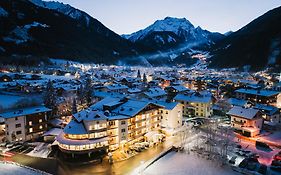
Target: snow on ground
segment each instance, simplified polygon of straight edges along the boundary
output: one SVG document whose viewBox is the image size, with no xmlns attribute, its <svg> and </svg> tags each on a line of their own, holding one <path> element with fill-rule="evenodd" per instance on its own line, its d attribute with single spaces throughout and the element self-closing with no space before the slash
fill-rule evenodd
<svg viewBox="0 0 281 175">
<path fill-rule="evenodd" d="M 281 143 L 281 131 L 277 131 L 273 133 L 272 134 L 260 136 L 260 138 L 264 139 L 265 140 L 271 141 L 272 142 Z"/>
<path fill-rule="evenodd" d="M 0 174 L 3 175 L 42 175 L 42 173 L 34 171 L 31 169 L 30 169 L 16 165 L 16 164 L 0 162 L 0 171 L 1 169 Z"/>
<path fill-rule="evenodd" d="M 181 175 L 191 174 L 196 175 L 226 175 L 224 174 L 231 175 L 238 175 L 238 173 L 234 172 L 231 168 L 227 167 L 222 167 L 216 163 L 207 159 L 198 157 L 196 154 L 190 154 L 178 152 L 171 152 L 161 158 L 145 170 L 144 173 L 146 175 L 159 175 L 157 174 L 166 175 L 170 175 L 174 174 Z"/>
<path fill-rule="evenodd" d="M 271 150 L 261 149 L 263 148 L 258 148 L 256 147 L 254 142 L 250 142 L 241 140 L 239 143 L 242 147 L 244 149 L 252 152 L 253 153 L 257 153 L 259 156 L 258 160 L 260 163 L 268 166 L 271 165 L 272 160 L 275 154 L 276 155 L 281 150 L 277 148 L 271 147 Z"/>
<path fill-rule="evenodd" d="M 32 38 L 29 34 L 28 31 L 29 33 L 30 28 L 35 27 L 42 27 L 44 28 L 49 27 L 48 25 L 39 23 L 34 21 L 33 23 L 27 24 L 23 26 L 17 26 L 14 30 L 9 33 L 10 34 L 2 39 L 7 42 L 15 42 L 16 44 L 20 44 L 26 42 L 30 40 L 32 40 Z"/>
<path fill-rule="evenodd" d="M 41 143 L 37 145 L 31 152 L 27 153 L 27 155 L 35 157 L 47 158 L 51 151 L 48 147 L 49 144 L 43 143 Z"/>
</svg>

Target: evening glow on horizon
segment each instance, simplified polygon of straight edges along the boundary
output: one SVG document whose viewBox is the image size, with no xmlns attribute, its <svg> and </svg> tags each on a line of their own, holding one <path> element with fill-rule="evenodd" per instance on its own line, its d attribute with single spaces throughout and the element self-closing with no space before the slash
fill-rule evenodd
<svg viewBox="0 0 281 175">
<path fill-rule="evenodd" d="M 234 1 L 226 0 L 179 0 L 144 0 L 140 1 L 132 0 L 118 0 L 120 1 L 112 0 L 101 1 L 95 0 L 84 0 L 80 1 L 76 0 L 58 0 L 61 2 L 72 5 L 74 7 L 84 11 L 101 22 L 110 29 L 119 34 L 129 34 L 144 28 L 148 26 L 158 19 L 163 19 L 167 16 L 182 18 L 184 17 L 196 26 L 200 26 L 205 29 L 211 31 L 224 33 L 230 31 L 236 31 L 247 24 L 254 19 L 272 9 L 281 6 L 281 0 L 238 0 Z"/>
</svg>

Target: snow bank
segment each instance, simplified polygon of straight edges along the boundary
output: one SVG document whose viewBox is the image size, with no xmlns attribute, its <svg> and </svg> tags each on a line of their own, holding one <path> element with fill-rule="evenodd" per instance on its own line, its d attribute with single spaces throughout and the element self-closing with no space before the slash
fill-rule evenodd
<svg viewBox="0 0 281 175">
<path fill-rule="evenodd" d="M 227 167 L 222 167 L 210 160 L 207 160 L 203 158 L 201 158 L 194 154 L 190 154 L 175 152 L 171 152 L 166 155 L 157 161 L 145 170 L 144 173 L 146 175 L 155 175 L 159 174 L 164 175 L 172 174 L 183 175 L 189 174 L 200 175 L 226 175 L 224 174 L 231 175 L 239 175 L 231 169 Z"/>
<path fill-rule="evenodd" d="M 3 175 L 42 175 L 42 173 L 35 171 L 32 169 L 27 168 L 25 167 L 10 163 L 5 163 L 0 161 L 0 170 L 1 170 L 0 174 Z"/>
</svg>

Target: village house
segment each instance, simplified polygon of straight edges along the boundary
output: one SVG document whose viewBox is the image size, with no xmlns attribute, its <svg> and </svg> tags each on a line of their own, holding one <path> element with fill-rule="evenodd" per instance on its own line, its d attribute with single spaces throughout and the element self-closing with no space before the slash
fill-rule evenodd
<svg viewBox="0 0 281 175">
<path fill-rule="evenodd" d="M 125 93 L 127 93 L 128 89 L 129 89 L 128 86 L 120 84 L 112 84 L 107 86 L 106 85 L 103 89 L 103 91 L 108 92 Z"/>
<path fill-rule="evenodd" d="M 257 109 L 245 107 L 237 106 L 235 106 L 226 114 L 230 116 L 231 120 L 231 127 L 235 129 L 235 131 L 243 135 L 248 137 L 252 137 L 258 135 L 260 132 L 263 126 L 263 120 L 262 113 Z"/>
<path fill-rule="evenodd" d="M 169 99 L 173 99 L 177 94 L 184 93 L 190 91 L 189 89 L 181 85 L 175 85 L 173 86 L 169 86 L 165 88 L 165 90 Z"/>
<path fill-rule="evenodd" d="M 162 89 L 158 87 L 153 87 L 155 88 L 150 88 L 146 91 L 141 94 L 140 96 L 144 98 L 156 99 L 160 99 L 166 97 L 167 93 Z"/>
<path fill-rule="evenodd" d="M 235 91 L 236 98 L 240 99 L 249 100 L 253 102 L 254 103 L 271 104 L 276 104 L 278 99 L 276 98 L 280 98 L 279 92 L 278 91 L 274 91 L 261 89 L 246 89 L 242 88 Z"/>
</svg>

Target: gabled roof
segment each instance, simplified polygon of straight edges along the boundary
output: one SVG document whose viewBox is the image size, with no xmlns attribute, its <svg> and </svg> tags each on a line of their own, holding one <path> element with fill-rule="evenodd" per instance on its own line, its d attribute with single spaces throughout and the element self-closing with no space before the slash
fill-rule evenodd
<svg viewBox="0 0 281 175">
<path fill-rule="evenodd" d="M 123 104 L 119 106 L 111 112 L 113 112 L 114 113 L 132 117 L 136 115 L 146 107 L 149 105 L 155 105 L 160 107 L 164 107 L 158 104 L 153 103 L 145 101 L 128 100 L 128 101 Z"/>
<path fill-rule="evenodd" d="M 178 91 L 179 92 L 188 91 L 189 89 L 181 85 L 176 85 L 178 86 L 172 86 L 170 87 Z"/>
<path fill-rule="evenodd" d="M 128 89 L 128 92 L 131 93 L 137 93 L 141 92 L 141 90 L 137 88 L 132 88 Z"/>
<path fill-rule="evenodd" d="M 189 102 L 204 103 L 210 103 L 212 101 L 212 97 L 209 95 L 197 95 L 194 93 L 190 94 L 177 94 L 174 99 L 174 100 L 185 101 Z"/>
<path fill-rule="evenodd" d="M 104 105 L 110 103 L 119 102 L 120 100 L 120 98 L 107 97 L 105 98 L 100 101 L 96 103 L 89 107 L 92 109 L 101 110 L 102 110 Z"/>
<path fill-rule="evenodd" d="M 107 89 L 112 90 L 124 89 L 128 89 L 128 87 L 124 85 L 120 84 L 114 84 L 106 86 Z"/>
<path fill-rule="evenodd" d="M 82 121 L 83 120 L 107 120 L 107 116 L 104 115 L 103 111 L 99 111 L 88 108 L 88 109 L 83 110 L 73 115 L 78 122 Z"/>
<path fill-rule="evenodd" d="M 254 118 L 257 114 L 259 111 L 259 110 L 251 108 L 247 108 L 238 106 L 234 106 L 227 114 L 229 115 L 236 116 L 247 119 L 251 119 L 250 120 Z"/>
<path fill-rule="evenodd" d="M 63 132 L 66 134 L 87 134 L 87 130 L 86 130 L 84 125 L 83 122 L 79 122 L 75 120 L 71 120 L 64 129 Z"/>
<path fill-rule="evenodd" d="M 174 109 L 179 103 L 177 102 L 168 102 L 160 101 L 156 101 L 155 103 L 165 107 L 165 109 L 170 110 Z"/>
<path fill-rule="evenodd" d="M 114 92 L 108 92 L 98 91 L 94 91 L 94 96 L 97 97 L 103 98 L 107 97 L 120 98 L 127 96 L 126 95 Z"/>
<path fill-rule="evenodd" d="M 244 106 L 247 102 L 248 101 L 240 99 L 234 98 L 230 98 L 226 101 L 230 104 L 236 106 Z"/>
<path fill-rule="evenodd" d="M 22 116 L 34 114 L 42 112 L 47 112 L 52 111 L 51 109 L 47 108 L 44 106 L 34 106 L 36 107 L 31 107 L 19 109 L 8 112 L 2 113 L 1 112 L 0 117 L 7 118 L 12 118 Z"/>
<path fill-rule="evenodd" d="M 239 89 L 234 92 L 236 92 L 248 94 L 255 95 L 270 97 L 271 96 L 277 95 L 281 92 L 276 91 L 266 90 L 261 90 L 251 89 L 247 89 L 241 88 L 243 89 Z"/>
<path fill-rule="evenodd" d="M 158 87 L 154 87 L 156 88 L 149 88 L 147 92 L 144 92 L 144 94 L 148 97 L 152 97 L 150 98 L 162 96 L 166 95 L 166 92 L 162 89 Z"/>
<path fill-rule="evenodd" d="M 276 107 L 268 105 L 260 104 L 256 104 L 253 108 L 257 109 L 261 111 L 266 114 L 271 115 L 276 114 L 274 113 L 279 113 L 279 109 Z"/>
</svg>

